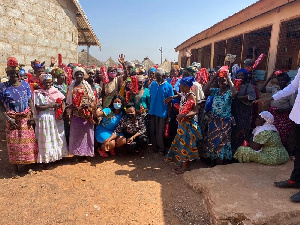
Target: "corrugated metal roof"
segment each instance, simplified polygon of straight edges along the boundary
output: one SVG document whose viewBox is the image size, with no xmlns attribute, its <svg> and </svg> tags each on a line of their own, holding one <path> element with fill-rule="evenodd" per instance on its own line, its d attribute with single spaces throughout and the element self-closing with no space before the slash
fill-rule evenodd
<svg viewBox="0 0 300 225">
<path fill-rule="evenodd" d="M 187 48 L 191 45 L 200 41 L 206 39 L 215 35 L 221 32 L 231 28 L 247 21 L 263 14 L 280 7 L 284 5 L 289 4 L 297 0 L 261 0 L 257 2 L 240 11 L 229 17 L 221 21 L 209 28 L 195 35 L 181 44 L 175 48 L 175 51 L 178 51 Z"/>
<path fill-rule="evenodd" d="M 77 19 L 78 37 L 78 45 L 93 46 L 99 46 L 99 47 L 101 51 L 101 45 L 89 22 L 78 0 L 73 0 L 73 2 L 77 8 L 76 19 Z"/>
</svg>

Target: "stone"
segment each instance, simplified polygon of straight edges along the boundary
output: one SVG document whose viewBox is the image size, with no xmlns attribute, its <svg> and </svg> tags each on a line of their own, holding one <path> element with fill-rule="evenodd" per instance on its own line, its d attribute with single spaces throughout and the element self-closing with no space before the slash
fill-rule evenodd
<svg viewBox="0 0 300 225">
<path fill-rule="evenodd" d="M 292 224 L 299 224 L 300 218 L 300 204 L 292 203 L 288 198 L 300 190 L 294 189 L 284 189 L 276 188 L 273 184 L 274 181 L 279 181 L 288 179 L 293 168 L 293 163 L 289 162 L 279 166 L 269 166 L 253 163 L 239 163 L 213 167 L 214 168 L 202 168 L 184 173 L 184 179 L 195 191 L 203 194 L 207 207 L 212 219 L 213 223 L 218 225 L 223 224 L 251 224 L 258 225 L 262 224 L 267 225 L 283 224 L 287 225 Z"/>
<path fill-rule="evenodd" d="M 8 7 L 7 10 L 7 16 L 9 17 L 21 19 L 22 17 L 22 12 L 18 9 Z"/>
<path fill-rule="evenodd" d="M 37 37 L 33 35 L 29 34 L 27 34 L 24 36 L 25 44 L 32 44 L 33 45 L 37 43 Z"/>
<path fill-rule="evenodd" d="M 1 20 L 0 24 L 0 28 L 6 28 L 10 27 L 12 23 L 11 20 L 12 19 L 8 19 L 10 18 L 4 16 L 0 16 L 0 22 Z"/>
</svg>

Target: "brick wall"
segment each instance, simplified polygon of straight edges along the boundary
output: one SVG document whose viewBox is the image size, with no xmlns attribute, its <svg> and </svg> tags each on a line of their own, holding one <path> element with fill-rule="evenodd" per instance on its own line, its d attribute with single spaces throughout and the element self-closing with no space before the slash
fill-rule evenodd
<svg viewBox="0 0 300 225">
<path fill-rule="evenodd" d="M 61 52 L 64 63 L 77 62 L 78 58 L 78 36 L 76 16 L 77 9 L 71 0 L 49 0 L 45 1 L 35 0 L 0 0 L 0 77 L 5 74 L 4 70 L 6 66 L 6 61 L 9 56 L 15 56 L 19 62 L 25 64 L 28 69 L 31 61 L 35 59 L 42 61 L 46 61 L 46 65 L 49 65 L 51 56 L 55 56 L 57 59 L 57 54 Z"/>
</svg>

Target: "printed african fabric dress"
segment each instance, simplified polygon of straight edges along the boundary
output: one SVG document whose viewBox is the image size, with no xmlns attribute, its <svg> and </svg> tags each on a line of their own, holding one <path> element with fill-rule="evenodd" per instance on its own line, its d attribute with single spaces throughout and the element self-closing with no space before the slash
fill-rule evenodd
<svg viewBox="0 0 300 225">
<path fill-rule="evenodd" d="M 286 163 L 289 159 L 289 157 L 288 153 L 282 144 L 278 132 L 275 132 L 270 130 L 266 130 L 259 133 L 255 136 L 254 141 L 255 142 L 263 145 L 262 150 L 260 151 L 254 151 L 252 148 L 248 147 L 240 146 L 234 156 L 235 159 L 242 163 L 243 162 L 255 162 L 267 165 L 278 165 Z"/>
<path fill-rule="evenodd" d="M 66 156 L 68 156 L 68 152 L 65 134 L 64 125 L 64 120 L 57 120 L 55 117 L 55 110 L 51 109 L 47 109 L 38 113 L 37 117 L 37 121 L 35 130 L 36 134 L 36 137 L 38 141 L 39 151 L 37 161 L 39 163 L 47 163 L 56 161 L 61 159 Z M 39 106 L 41 105 L 45 105 L 50 103 L 48 99 L 44 95 L 40 93 L 35 93 L 35 105 Z"/>
<path fill-rule="evenodd" d="M 222 160 L 225 159 L 232 159 L 231 140 L 231 136 L 232 128 L 235 124 L 235 121 L 231 113 L 232 94 L 230 90 L 223 94 L 224 95 L 219 95 L 220 88 L 212 88 L 210 90 L 213 97 L 212 114 L 209 120 L 207 136 L 206 151 L 206 156 L 214 160 L 218 158 Z"/>
<path fill-rule="evenodd" d="M 178 126 L 177 133 L 172 143 L 165 161 L 171 161 L 175 162 L 179 165 L 177 166 L 182 166 L 182 163 L 187 161 L 191 161 L 197 159 L 199 159 L 199 152 L 197 146 L 197 142 L 202 139 L 201 131 L 198 125 L 195 121 L 194 119 L 190 120 L 185 120 L 178 122 Z M 184 105 L 187 101 L 187 97 L 189 93 L 185 95 L 187 96 L 183 96 L 181 100 L 181 106 L 185 106 Z"/>
</svg>

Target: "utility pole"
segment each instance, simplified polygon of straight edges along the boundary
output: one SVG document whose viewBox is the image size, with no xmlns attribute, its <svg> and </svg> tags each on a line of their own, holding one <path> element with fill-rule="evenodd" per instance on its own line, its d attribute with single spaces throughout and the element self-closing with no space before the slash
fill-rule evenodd
<svg viewBox="0 0 300 225">
<path fill-rule="evenodd" d="M 159 50 L 161 53 L 161 65 L 162 63 L 162 55 L 163 51 L 162 46 Z"/>
</svg>

